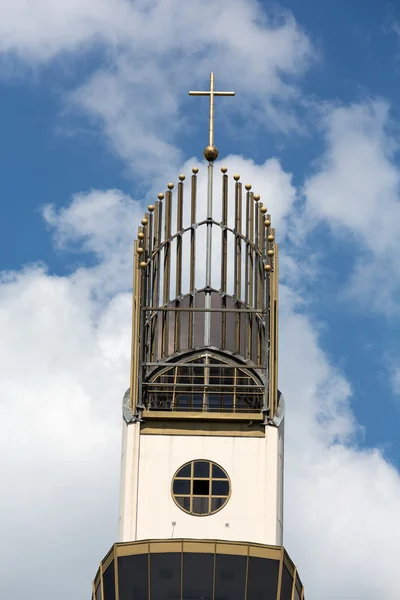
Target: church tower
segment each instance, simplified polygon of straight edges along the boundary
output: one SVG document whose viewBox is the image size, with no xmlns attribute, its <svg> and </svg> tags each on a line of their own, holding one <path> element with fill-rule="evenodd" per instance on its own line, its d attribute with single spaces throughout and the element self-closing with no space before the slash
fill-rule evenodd
<svg viewBox="0 0 400 600">
<path fill-rule="evenodd" d="M 299 575 L 283 547 L 283 498 L 284 400 L 278 388 L 278 250 L 270 214 L 248 182 L 244 186 L 238 174 L 229 175 L 225 166 L 214 176 L 218 151 L 214 144 L 214 96 L 235 94 L 214 91 L 214 77 L 211 73 L 210 91 L 189 94 L 210 96 L 209 144 L 203 153 L 208 164 L 203 173 L 195 166 L 189 178 L 182 173 L 177 184 L 169 183 L 142 219 L 134 246 L 132 342 L 130 387 L 123 399 L 123 428 L 119 539 L 102 562 L 93 584 L 93 600 L 303 600 L 304 590 Z"/>
</svg>

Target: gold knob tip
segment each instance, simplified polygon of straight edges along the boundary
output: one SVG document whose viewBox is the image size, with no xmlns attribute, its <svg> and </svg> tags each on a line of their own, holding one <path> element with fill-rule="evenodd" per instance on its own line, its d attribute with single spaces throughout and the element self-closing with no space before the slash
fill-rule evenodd
<svg viewBox="0 0 400 600">
<path fill-rule="evenodd" d="M 246 190 L 249 191 L 251 190 L 252 186 L 251 184 L 246 184 L 245 187 Z"/>
<path fill-rule="evenodd" d="M 171 190 L 174 188 L 174 184 L 171 182 L 170 181 L 167 185 L 168 189 Z"/>
<path fill-rule="evenodd" d="M 265 227 L 270 227 L 271 223 L 272 222 L 268 219 L 264 221 L 264 223 Z"/>
<path fill-rule="evenodd" d="M 274 255 L 274 251 L 272 250 L 268 250 L 267 252 L 268 256 L 272 256 Z"/>
<path fill-rule="evenodd" d="M 196 174 L 200 171 L 199 170 L 197 167 L 193 167 L 192 170 L 193 174 L 197 175 Z"/>
<path fill-rule="evenodd" d="M 271 233 L 267 238 L 269 242 L 273 242 L 274 241 L 274 237 Z"/>
<path fill-rule="evenodd" d="M 137 250 L 138 255 L 139 254 L 142 254 L 144 251 L 145 250 L 141 247 L 140 246 Z"/>
<path fill-rule="evenodd" d="M 140 263 L 140 266 L 143 270 L 147 265 L 148 264 L 144 261 Z"/>
<path fill-rule="evenodd" d="M 221 172 L 224 174 L 226 174 L 228 169 L 226 168 L 228 167 L 225 166 L 221 167 Z"/>
<path fill-rule="evenodd" d="M 154 205 L 150 205 L 148 206 L 148 210 L 151 214 L 155 209 Z"/>
<path fill-rule="evenodd" d="M 138 233 L 138 238 L 139 240 L 143 240 L 144 238 L 145 237 L 143 232 L 139 232 L 141 233 Z"/>
<path fill-rule="evenodd" d="M 265 214 L 267 211 L 267 207 L 263 206 L 261 206 L 260 209 L 262 214 Z"/>
<path fill-rule="evenodd" d="M 254 195 L 253 197 L 256 202 L 258 202 L 260 199 L 260 195 L 258 194 L 254 194 Z"/>
<path fill-rule="evenodd" d="M 234 173 L 233 178 L 235 181 L 239 181 L 240 177 L 240 176 L 239 174 L 235 174 Z"/>
<path fill-rule="evenodd" d="M 141 221 L 142 225 L 145 226 L 147 225 L 148 221 L 146 218 L 143 218 Z"/>
<path fill-rule="evenodd" d="M 163 200 L 164 199 L 164 195 L 163 193 L 159 193 L 157 197 L 158 197 L 159 200 Z"/>
<path fill-rule="evenodd" d="M 270 266 L 272 265 L 267 264 L 264 266 L 264 270 L 267 272 L 270 272 L 272 267 Z"/>
</svg>

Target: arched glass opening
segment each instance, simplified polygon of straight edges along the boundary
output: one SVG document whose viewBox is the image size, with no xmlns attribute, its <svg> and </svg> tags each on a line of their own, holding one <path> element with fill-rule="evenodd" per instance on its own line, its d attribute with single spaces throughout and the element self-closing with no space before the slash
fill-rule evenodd
<svg viewBox="0 0 400 600">
<path fill-rule="evenodd" d="M 157 410 L 195 411 L 218 412 L 259 412 L 263 406 L 264 392 L 264 386 L 255 374 L 241 365 L 225 362 L 208 353 L 192 357 L 182 364 L 183 360 L 177 365 L 171 364 L 171 366 L 158 371 L 149 382 L 145 384 L 146 394 L 146 408 Z"/>
</svg>

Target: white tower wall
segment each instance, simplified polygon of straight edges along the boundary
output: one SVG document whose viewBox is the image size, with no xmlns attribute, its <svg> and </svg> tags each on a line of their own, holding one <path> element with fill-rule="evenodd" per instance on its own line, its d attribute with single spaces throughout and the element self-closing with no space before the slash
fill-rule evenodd
<svg viewBox="0 0 400 600">
<path fill-rule="evenodd" d="M 279 428 L 271 426 L 265 427 L 265 437 L 218 436 L 188 435 L 140 434 L 140 423 L 124 424 L 122 460 L 121 501 L 119 523 L 119 541 L 133 541 L 143 539 L 190 538 L 237 540 L 276 545 L 282 545 L 283 437 L 283 423 Z M 198 459 L 209 460 L 218 464 L 227 472 L 231 483 L 231 496 L 226 505 L 216 513 L 208 516 L 196 516 L 185 513 L 175 503 L 171 493 L 173 477 L 177 470 L 186 463 Z"/>
</svg>

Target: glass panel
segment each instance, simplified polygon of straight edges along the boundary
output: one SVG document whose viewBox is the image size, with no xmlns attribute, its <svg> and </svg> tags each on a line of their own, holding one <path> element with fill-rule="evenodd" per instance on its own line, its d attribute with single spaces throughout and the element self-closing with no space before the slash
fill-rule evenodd
<svg viewBox="0 0 400 600">
<path fill-rule="evenodd" d="M 208 480 L 193 480 L 193 495 L 204 496 L 208 496 L 210 492 L 210 481 Z"/>
<path fill-rule="evenodd" d="M 196 348 L 200 347 L 204 347 L 204 312 L 195 312 L 194 315 L 194 344 Z M 195 295 L 195 304 L 196 308 L 204 308 L 205 304 L 205 295 L 203 291 Z"/>
<path fill-rule="evenodd" d="M 207 497 L 193 497 L 192 504 L 192 510 L 193 514 L 208 514 L 209 512 L 209 498 Z"/>
<path fill-rule="evenodd" d="M 176 500 L 177 502 L 184 510 L 189 511 L 190 511 L 190 497 L 176 497 Z"/>
<path fill-rule="evenodd" d="M 114 563 L 113 561 L 103 574 L 103 584 L 104 600 L 115 600 L 115 586 L 114 567 Z"/>
<path fill-rule="evenodd" d="M 291 596 L 293 580 L 288 570 L 284 564 L 283 567 L 282 577 L 281 592 L 281 600 L 291 600 Z"/>
<path fill-rule="evenodd" d="M 250 557 L 249 560 L 248 575 L 247 600 L 268 600 L 276 598 L 278 581 L 279 567 L 279 560 L 264 559 L 255 557 Z"/>
<path fill-rule="evenodd" d="M 300 592 L 299 592 L 296 587 L 295 589 L 294 596 L 294 600 L 300 600 L 301 596 L 300 597 Z"/>
<path fill-rule="evenodd" d="M 179 600 L 181 593 L 181 553 L 160 553 L 160 554 L 150 554 L 150 567 L 151 571 L 150 580 L 150 584 L 151 600 Z"/>
<path fill-rule="evenodd" d="M 177 473 L 176 477 L 191 477 L 191 469 L 192 465 L 191 463 L 182 467 Z"/>
<path fill-rule="evenodd" d="M 221 508 L 227 501 L 227 498 L 212 498 L 211 501 L 211 512 L 214 512 Z"/>
<path fill-rule="evenodd" d="M 199 477 L 201 478 L 210 476 L 210 463 L 205 461 L 195 461 L 194 464 L 194 477 Z"/>
<path fill-rule="evenodd" d="M 225 480 L 226 481 L 213 481 L 212 484 L 212 495 L 223 496 L 227 496 L 229 493 L 229 482 Z"/>
<path fill-rule="evenodd" d="M 144 555 L 128 556 L 118 558 L 119 596 L 119 600 L 148 600 L 148 554 L 142 554 Z"/>
<path fill-rule="evenodd" d="M 216 555 L 215 597 L 215 600 L 243 600 L 245 596 L 246 562 L 248 558 L 244 556 Z"/>
<path fill-rule="evenodd" d="M 211 600 L 212 596 L 214 561 L 214 554 L 190 553 L 183 553 L 183 600 Z"/>
<path fill-rule="evenodd" d="M 227 478 L 225 473 L 224 472 L 218 465 L 214 464 L 212 466 L 212 477 L 215 478 L 220 478 L 225 479 Z"/>
<path fill-rule="evenodd" d="M 101 600 L 101 584 L 99 584 L 96 590 L 96 600 Z"/>
<path fill-rule="evenodd" d="M 190 493 L 190 480 L 175 480 L 173 486 L 173 493 L 176 494 L 182 494 L 189 495 Z"/>
<path fill-rule="evenodd" d="M 218 312 L 211 312 L 211 326 L 210 345 L 217 348 L 221 348 L 222 322 L 222 313 Z M 211 308 L 221 308 L 222 303 L 222 299 L 220 295 L 212 292 L 211 297 Z"/>
</svg>

